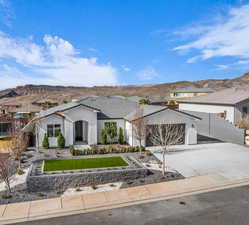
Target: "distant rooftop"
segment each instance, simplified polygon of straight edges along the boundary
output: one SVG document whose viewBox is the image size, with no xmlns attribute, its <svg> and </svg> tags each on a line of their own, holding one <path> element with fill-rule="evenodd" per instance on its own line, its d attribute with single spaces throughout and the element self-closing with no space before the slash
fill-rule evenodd
<svg viewBox="0 0 249 225">
<path fill-rule="evenodd" d="M 198 96 L 190 98 L 178 99 L 177 101 L 181 103 L 194 103 L 213 104 L 217 104 L 234 105 L 245 100 L 249 99 L 249 88 L 228 88 L 230 89 L 226 89 L 212 93 L 206 95 Z"/>
<path fill-rule="evenodd" d="M 138 103 L 140 99 L 144 99 L 145 98 L 149 99 L 151 103 L 156 103 L 165 102 L 166 100 L 166 99 L 158 97 L 154 97 L 146 96 L 148 97 L 142 96 L 129 96 L 125 98 L 131 101 L 134 101 Z"/>
<path fill-rule="evenodd" d="M 211 93 L 215 91 L 214 89 L 210 88 L 200 88 L 193 86 L 188 86 L 190 87 L 182 88 L 178 88 L 171 91 L 171 92 L 178 93 Z"/>
</svg>

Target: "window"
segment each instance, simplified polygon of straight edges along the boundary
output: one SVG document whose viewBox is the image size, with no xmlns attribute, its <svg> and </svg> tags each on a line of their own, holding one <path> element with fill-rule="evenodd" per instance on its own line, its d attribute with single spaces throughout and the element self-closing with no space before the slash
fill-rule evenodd
<svg viewBox="0 0 249 225">
<path fill-rule="evenodd" d="M 47 125 L 47 133 L 48 137 L 57 137 L 61 132 L 61 125 L 59 124 L 51 124 Z"/>
<path fill-rule="evenodd" d="M 108 127 L 115 126 L 113 127 L 117 128 L 117 123 L 115 122 L 105 122 L 105 128 L 110 128 Z"/>
<path fill-rule="evenodd" d="M 61 125 L 59 124 L 55 124 L 54 127 L 54 132 L 56 138 L 61 132 Z"/>
</svg>

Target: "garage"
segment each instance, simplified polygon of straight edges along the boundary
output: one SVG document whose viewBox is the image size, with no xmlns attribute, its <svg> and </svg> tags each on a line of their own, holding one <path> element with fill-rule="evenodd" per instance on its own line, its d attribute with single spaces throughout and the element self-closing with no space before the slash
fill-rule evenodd
<svg viewBox="0 0 249 225">
<path fill-rule="evenodd" d="M 147 128 L 148 133 L 146 139 L 146 145 L 147 147 L 156 146 L 156 145 L 157 144 L 153 143 L 152 138 L 152 134 L 155 133 L 155 129 L 158 129 L 158 126 L 155 124 L 150 124 L 152 125 L 148 125 Z M 182 134 L 180 135 L 182 136 L 177 144 L 179 144 L 177 145 L 185 144 L 185 124 L 174 124 L 172 125 L 178 127 L 178 128 L 183 130 Z M 166 124 L 163 124 L 162 127 L 163 132 L 166 132 L 167 126 Z"/>
</svg>

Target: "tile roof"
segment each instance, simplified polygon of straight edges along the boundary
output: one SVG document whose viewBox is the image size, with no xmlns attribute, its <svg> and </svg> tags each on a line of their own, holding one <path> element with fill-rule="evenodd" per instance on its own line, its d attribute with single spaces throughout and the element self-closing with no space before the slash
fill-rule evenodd
<svg viewBox="0 0 249 225">
<path fill-rule="evenodd" d="M 164 106 L 146 105 L 140 105 L 136 102 L 128 100 L 124 98 L 120 98 L 119 96 L 95 96 L 93 97 L 88 97 L 78 101 L 60 105 L 54 107 L 47 110 L 42 110 L 38 115 L 38 117 L 42 117 L 50 115 L 56 113 L 64 111 L 77 106 L 82 105 L 98 111 L 97 118 L 100 119 L 122 119 L 133 120 L 136 110 L 138 106 L 143 106 L 143 111 L 144 117 L 162 110 L 167 109 L 168 108 Z M 195 117 L 191 115 L 187 116 Z"/>
<path fill-rule="evenodd" d="M 236 104 L 247 99 L 249 99 L 249 88 L 228 88 L 230 89 L 226 89 L 212 93 L 206 95 L 198 96 L 190 98 L 178 99 L 177 101 L 180 103 L 190 103 L 215 104 L 235 105 Z"/>
<path fill-rule="evenodd" d="M 127 100 L 128 99 L 121 98 L 117 96 L 100 96 L 98 97 L 89 97 L 81 100 L 80 102 L 86 105 L 96 108 L 100 109 L 101 113 L 98 113 L 98 119 L 122 118 L 123 118 L 128 114 L 135 109 L 138 104 L 136 102 Z"/>
</svg>

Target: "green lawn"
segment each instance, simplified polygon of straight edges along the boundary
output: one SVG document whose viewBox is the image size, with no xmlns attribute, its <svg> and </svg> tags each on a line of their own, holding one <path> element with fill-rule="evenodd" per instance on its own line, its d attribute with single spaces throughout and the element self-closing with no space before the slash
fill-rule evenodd
<svg viewBox="0 0 249 225">
<path fill-rule="evenodd" d="M 82 158 L 74 159 L 54 160 L 45 160 L 44 171 L 50 171 L 69 170 L 87 169 L 98 168 L 115 167 L 128 166 L 128 165 L 124 160 L 122 157 L 102 157 L 100 158 Z"/>
</svg>

